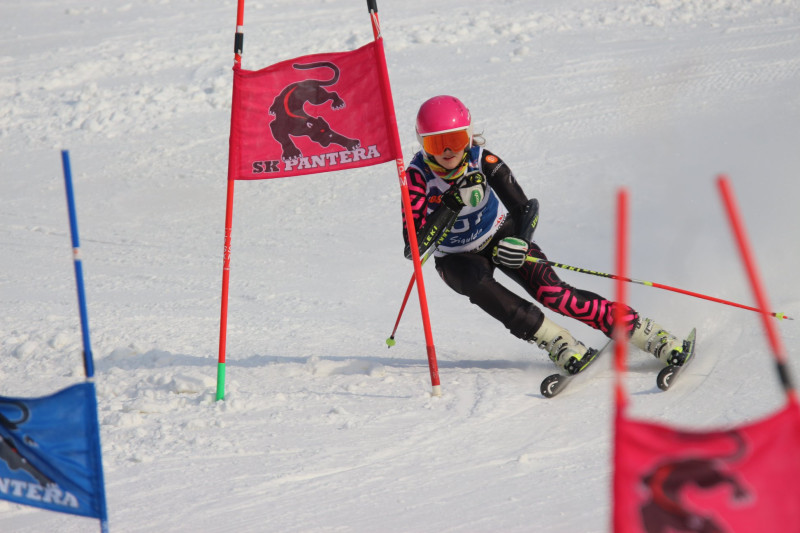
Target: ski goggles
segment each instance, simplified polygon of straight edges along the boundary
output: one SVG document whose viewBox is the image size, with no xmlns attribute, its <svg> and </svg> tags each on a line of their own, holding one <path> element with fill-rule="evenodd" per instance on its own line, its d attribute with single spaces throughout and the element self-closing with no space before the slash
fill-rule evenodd
<svg viewBox="0 0 800 533">
<path fill-rule="evenodd" d="M 458 152 L 465 149 L 470 142 L 470 135 L 468 129 L 462 129 L 453 131 L 432 134 L 421 137 L 423 148 L 428 154 L 439 156 L 443 154 L 448 148 L 454 152 Z"/>
</svg>

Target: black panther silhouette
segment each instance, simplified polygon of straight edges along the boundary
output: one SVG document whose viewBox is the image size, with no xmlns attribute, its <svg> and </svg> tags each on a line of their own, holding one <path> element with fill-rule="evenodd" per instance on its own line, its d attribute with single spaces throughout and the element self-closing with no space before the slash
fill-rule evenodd
<svg viewBox="0 0 800 533">
<path fill-rule="evenodd" d="M 12 471 L 22 469 L 36 479 L 37 482 L 43 487 L 54 482 L 32 465 L 19 451 L 11 440 L 0 435 L 0 461 L 4 461 Z M 24 403 L 16 401 L 4 402 L 20 411 L 20 415 L 18 419 L 14 421 L 10 420 L 0 412 L 0 426 L 9 431 L 17 431 L 19 425 L 27 421 L 29 417 L 29 411 L 27 407 Z M 32 438 L 25 437 L 26 443 L 33 444 Z"/>
<path fill-rule="evenodd" d="M 657 466 L 642 478 L 642 482 L 650 494 L 650 498 L 640 509 L 644 528 L 648 533 L 685 532 L 710 533 L 722 533 L 727 530 L 711 518 L 694 513 L 681 502 L 680 494 L 683 489 L 691 485 L 708 490 L 723 484 L 730 484 L 735 500 L 743 500 L 749 495 L 744 487 L 730 471 L 729 465 L 744 457 L 747 449 L 744 439 L 737 431 L 728 433 L 736 443 L 736 449 L 731 455 L 719 457 L 695 458 L 668 460 Z"/>
<path fill-rule="evenodd" d="M 348 138 L 332 130 L 327 122 L 321 117 L 312 117 L 304 109 L 304 104 L 321 105 L 331 100 L 331 109 L 338 110 L 345 106 L 344 100 L 335 92 L 327 91 L 325 87 L 335 85 L 339 79 L 340 72 L 337 66 L 329 61 L 307 64 L 294 64 L 292 68 L 301 69 L 330 68 L 333 72 L 333 78 L 327 81 L 323 80 L 309 79 L 292 83 L 283 89 L 273 102 L 268 112 L 276 118 L 269 124 L 273 137 L 282 145 L 282 159 L 289 160 L 301 157 L 302 153 L 292 141 L 291 136 L 297 137 L 305 136 L 324 147 L 328 147 L 331 143 L 339 144 L 347 150 L 354 150 L 360 146 L 360 141 Z"/>
</svg>

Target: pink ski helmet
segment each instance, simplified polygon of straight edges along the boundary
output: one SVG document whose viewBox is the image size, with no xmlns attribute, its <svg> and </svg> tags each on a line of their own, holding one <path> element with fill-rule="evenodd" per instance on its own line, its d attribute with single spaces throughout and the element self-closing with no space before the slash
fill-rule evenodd
<svg viewBox="0 0 800 533">
<path fill-rule="evenodd" d="M 455 151 L 467 148 L 472 142 L 472 131 L 471 116 L 467 107 L 458 99 L 452 96 L 440 95 L 429 99 L 422 104 L 418 112 L 416 122 L 416 130 L 417 138 L 427 152 L 437 155 L 442 154 L 445 148 L 450 148 Z M 454 135 L 440 135 L 454 133 Z"/>
</svg>

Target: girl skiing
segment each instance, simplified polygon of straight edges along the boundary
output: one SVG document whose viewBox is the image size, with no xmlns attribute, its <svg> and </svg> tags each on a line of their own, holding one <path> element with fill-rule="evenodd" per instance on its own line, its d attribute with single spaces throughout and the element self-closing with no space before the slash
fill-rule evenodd
<svg viewBox="0 0 800 533">
<path fill-rule="evenodd" d="M 406 171 L 414 221 L 421 254 L 436 246 L 434 254 L 436 269 L 446 284 L 500 322 L 514 335 L 547 351 L 551 360 L 570 375 L 579 372 L 588 364 L 587 347 L 573 337 L 568 330 L 548 319 L 537 305 L 519 296 L 496 281 L 493 272 L 498 269 L 518 283 L 540 304 L 562 315 L 579 320 L 611 337 L 617 303 L 591 292 L 575 288 L 561 280 L 549 265 L 525 260 L 528 255 L 546 260 L 546 256 L 533 240 L 533 231 L 538 221 L 538 202 L 527 198 L 508 166 L 496 155 L 483 148 L 484 140 L 480 135 L 473 135 L 470 112 L 460 100 L 452 96 L 436 96 L 423 103 L 416 117 L 416 135 L 423 148 L 413 158 Z M 624 326 L 634 346 L 652 354 L 666 364 L 681 365 L 685 358 L 683 342 L 650 319 L 644 319 L 632 308 L 624 306 Z M 410 257 L 406 222 L 404 218 L 405 256 Z"/>
</svg>

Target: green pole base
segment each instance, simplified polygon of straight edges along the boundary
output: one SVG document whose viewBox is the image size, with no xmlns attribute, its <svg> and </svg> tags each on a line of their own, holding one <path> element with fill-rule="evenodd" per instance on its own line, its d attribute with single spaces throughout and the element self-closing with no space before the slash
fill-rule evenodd
<svg viewBox="0 0 800 533">
<path fill-rule="evenodd" d="M 224 399 L 225 372 L 226 372 L 225 363 L 218 363 L 216 398 L 216 402 Z"/>
</svg>

